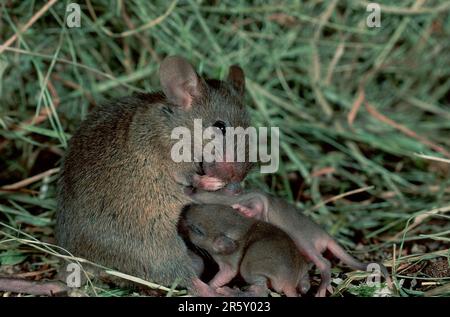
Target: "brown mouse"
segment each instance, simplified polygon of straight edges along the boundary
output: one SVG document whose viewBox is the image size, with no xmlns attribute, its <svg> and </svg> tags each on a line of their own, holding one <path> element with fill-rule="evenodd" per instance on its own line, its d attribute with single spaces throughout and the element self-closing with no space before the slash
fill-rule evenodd
<svg viewBox="0 0 450 317">
<path fill-rule="evenodd" d="M 177 225 L 182 207 L 190 201 L 184 194 L 180 179 L 187 185 L 209 190 L 213 190 L 242 181 L 251 167 L 247 162 L 238 163 L 204 164 L 200 162 L 175 162 L 171 157 L 171 150 L 176 141 L 171 138 L 171 133 L 175 127 L 185 127 L 192 131 L 195 119 L 202 119 L 204 127 L 215 126 L 221 129 L 228 126 L 248 128 L 250 118 L 243 104 L 244 76 L 242 69 L 237 66 L 230 66 L 228 79 L 224 81 L 204 79 L 197 74 L 192 66 L 183 58 L 172 56 L 164 59 L 160 67 L 160 78 L 162 92 L 139 94 L 119 99 L 95 108 L 82 123 L 71 139 L 63 164 L 59 182 L 55 234 L 58 244 L 74 255 L 143 279 L 170 286 L 175 281 L 199 295 L 214 295 L 210 288 L 197 278 L 184 243 L 177 233 Z M 232 173 L 222 173 L 223 168 Z"/>
<path fill-rule="evenodd" d="M 192 243 L 199 248 L 207 251 L 217 263 L 219 267 L 219 271 L 209 283 L 212 288 L 217 289 L 227 295 L 258 296 L 268 296 L 269 284 L 272 289 L 287 296 L 298 296 L 297 288 L 303 294 L 307 292 L 309 288 L 308 263 L 298 252 L 295 244 L 289 236 L 278 228 L 266 222 L 242 216 L 230 207 L 222 205 L 201 205 L 193 204 L 187 208 L 180 222 L 180 227 L 184 230 Z M 221 288 L 232 280 L 239 273 L 250 286 L 248 292 L 233 291 L 228 288 Z"/>
<path fill-rule="evenodd" d="M 292 238 L 301 254 L 314 264 L 321 271 L 321 282 L 316 296 L 325 296 L 327 289 L 330 289 L 331 275 L 331 264 L 322 254 L 327 250 L 353 269 L 362 270 L 367 270 L 368 264 L 362 263 L 351 256 L 323 229 L 291 204 L 281 199 L 259 191 L 251 191 L 237 195 L 229 195 L 226 191 L 208 192 L 200 191 L 190 195 L 194 202 L 206 204 L 219 204 L 231 206 L 247 217 L 258 219 L 272 224 L 283 230 Z M 381 263 L 377 263 L 383 276 L 385 277 L 389 287 L 391 287 L 391 281 L 387 269 Z"/>
</svg>

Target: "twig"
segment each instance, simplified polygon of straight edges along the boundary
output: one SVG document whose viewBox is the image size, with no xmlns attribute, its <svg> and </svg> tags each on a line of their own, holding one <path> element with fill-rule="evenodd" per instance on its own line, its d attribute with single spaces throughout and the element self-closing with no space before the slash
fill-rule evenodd
<svg viewBox="0 0 450 317">
<path fill-rule="evenodd" d="M 440 153 L 445 156 L 450 158 L 450 153 L 446 149 L 439 145 L 438 145 L 422 136 L 419 135 L 413 131 L 406 127 L 396 122 L 377 111 L 373 106 L 366 102 L 365 104 L 366 108 L 371 115 L 375 118 L 389 125 L 398 130 L 404 134 L 417 140 L 423 144 Z"/>
<path fill-rule="evenodd" d="M 0 54 L 8 47 L 17 39 L 19 34 L 23 33 L 29 28 L 47 11 L 55 4 L 57 0 L 51 0 L 45 4 L 39 11 L 34 14 L 31 18 L 24 26 L 20 28 L 20 30 L 7 40 L 4 44 L 0 45 Z"/>
<path fill-rule="evenodd" d="M 57 270 L 55 268 L 51 268 L 49 269 L 38 271 L 33 271 L 22 273 L 15 274 L 14 277 L 21 278 L 33 277 L 47 273 L 49 273 Z"/>
<path fill-rule="evenodd" d="M 326 77 L 325 78 L 325 82 L 324 80 L 325 85 L 330 85 L 333 77 L 333 73 L 336 66 L 340 59 L 343 55 L 345 50 L 345 40 L 338 45 L 338 46 L 332 59 L 329 64 Z"/>
<path fill-rule="evenodd" d="M 23 126 L 32 125 L 37 125 L 45 121 L 51 114 L 51 110 L 47 107 L 43 107 L 40 111 L 38 115 L 24 121 L 18 124 L 11 127 L 11 131 L 17 131 L 22 130 Z M 60 99 L 57 93 L 56 89 L 50 80 L 48 80 L 47 86 L 52 96 L 53 102 L 56 109 L 60 103 Z M 10 139 L 4 139 L 0 144 L 0 151 L 9 143 Z"/>
<path fill-rule="evenodd" d="M 144 46 L 148 51 L 154 60 L 159 64 L 160 64 L 161 60 L 157 53 L 155 51 L 151 46 L 147 37 L 139 33 L 136 33 L 137 38 L 141 41 Z M 130 18 L 126 10 L 126 6 L 123 6 L 122 13 L 124 20 L 126 24 L 130 30 L 136 29 L 135 25 L 134 24 Z"/>
<path fill-rule="evenodd" d="M 54 168 L 28 178 L 20 181 L 13 184 L 2 186 L 0 189 L 5 190 L 16 190 L 22 188 L 40 180 L 48 176 L 58 173 L 60 169 L 58 168 Z"/>
<path fill-rule="evenodd" d="M 424 220 L 432 216 L 433 215 L 445 213 L 450 211 L 450 205 L 442 207 L 441 207 L 430 210 L 420 214 L 414 218 L 414 219 L 413 223 L 400 232 L 399 232 L 390 239 L 388 240 L 396 240 L 401 236 L 406 234 L 406 232 L 410 231 L 418 226 L 422 223 L 424 222 Z"/>
<path fill-rule="evenodd" d="M 106 273 L 115 276 L 131 281 L 147 286 L 153 289 L 166 291 L 167 292 L 171 292 L 177 294 L 181 292 L 183 291 L 181 291 L 172 289 L 155 283 L 149 282 L 140 278 L 136 277 L 116 271 L 110 270 L 106 270 Z"/>
<path fill-rule="evenodd" d="M 324 25 L 326 24 L 332 15 L 334 11 L 338 1 L 337 0 L 333 0 L 328 6 L 322 14 L 321 13 L 320 21 L 314 35 L 314 41 L 317 42 L 321 36 Z"/>
<path fill-rule="evenodd" d="M 446 284 L 441 286 L 430 290 L 425 292 L 424 295 L 427 297 L 431 296 L 435 296 L 450 292 L 450 283 L 448 283 Z"/>
<path fill-rule="evenodd" d="M 36 125 L 41 123 L 47 119 L 51 114 L 51 110 L 48 108 L 42 108 L 38 116 L 34 117 L 23 122 L 17 126 L 15 130 L 19 130 L 21 126 L 26 125 L 32 125 L 32 124 Z M 57 108 L 58 107 L 60 103 L 60 99 L 54 86 L 50 80 L 48 80 L 47 85 L 47 86 L 52 97 L 53 103 L 55 108 Z"/>
<path fill-rule="evenodd" d="M 443 2 L 443 3 L 434 7 L 424 7 L 420 8 L 416 7 L 408 8 L 391 6 L 380 4 L 380 8 L 383 13 L 393 14 L 406 15 L 432 14 L 436 14 L 440 12 L 450 10 L 450 2 Z M 359 5 L 366 7 L 371 1 L 359 1 Z"/>
<path fill-rule="evenodd" d="M 339 195 L 334 196 L 330 198 L 315 205 L 311 210 L 315 210 L 324 205 L 328 204 L 328 203 L 336 201 L 345 197 L 370 190 L 374 188 L 374 186 L 369 186 L 365 187 L 357 189 L 343 193 Z"/>
<path fill-rule="evenodd" d="M 174 0 L 170 5 L 164 14 L 153 20 L 149 21 L 145 24 L 135 29 L 129 30 L 119 33 L 114 33 L 104 27 L 100 27 L 108 36 L 113 37 L 127 37 L 137 33 L 151 28 L 159 24 L 165 20 L 172 12 L 175 8 L 177 4 L 178 0 Z"/>
<path fill-rule="evenodd" d="M 311 41 L 311 52 L 312 56 L 311 71 L 312 88 L 315 95 L 317 101 L 321 107 L 327 119 L 331 118 L 333 114 L 333 110 L 327 101 L 320 88 L 321 72 L 321 65 L 320 58 L 315 41 Z"/>
<path fill-rule="evenodd" d="M 74 90 L 78 90 L 82 92 L 82 93 L 86 98 L 90 104 L 95 105 L 96 103 L 95 99 L 94 98 L 91 93 L 86 90 L 80 85 L 72 81 L 63 78 L 59 75 L 55 73 L 51 75 L 53 79 L 54 79 L 58 81 L 65 86 Z"/>
<path fill-rule="evenodd" d="M 325 167 L 314 171 L 311 173 L 311 177 L 318 177 L 324 175 L 332 174 L 336 172 L 336 169 L 333 167 Z"/>
<path fill-rule="evenodd" d="M 349 113 L 347 117 L 347 121 L 350 127 L 351 126 L 352 126 L 357 114 L 359 110 L 361 105 L 365 99 L 365 91 L 360 87 L 358 91 L 358 94 L 356 99 L 353 104 L 350 112 Z"/>
<path fill-rule="evenodd" d="M 434 161 L 436 161 L 450 164 L 450 160 L 438 157 L 427 155 L 416 153 L 414 153 L 414 155 L 422 158 Z"/>
</svg>

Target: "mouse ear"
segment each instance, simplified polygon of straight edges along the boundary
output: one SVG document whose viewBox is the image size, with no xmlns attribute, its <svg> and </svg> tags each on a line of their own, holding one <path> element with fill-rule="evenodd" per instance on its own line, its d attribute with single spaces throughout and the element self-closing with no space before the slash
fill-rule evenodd
<svg viewBox="0 0 450 317">
<path fill-rule="evenodd" d="M 200 95 L 200 80 L 194 69 L 184 58 L 177 56 L 169 56 L 162 61 L 159 72 L 160 80 L 163 92 L 171 103 L 178 105 L 186 109 L 191 109 L 193 98 Z"/>
<path fill-rule="evenodd" d="M 224 235 L 220 235 L 219 237 L 215 238 L 214 243 L 214 251 L 220 254 L 230 254 L 234 252 L 237 249 L 238 245 L 236 241 Z"/>
<path fill-rule="evenodd" d="M 245 77 L 243 69 L 237 65 L 233 65 L 229 67 L 228 80 L 232 85 L 235 91 L 241 96 L 243 96 L 245 89 Z"/>
</svg>

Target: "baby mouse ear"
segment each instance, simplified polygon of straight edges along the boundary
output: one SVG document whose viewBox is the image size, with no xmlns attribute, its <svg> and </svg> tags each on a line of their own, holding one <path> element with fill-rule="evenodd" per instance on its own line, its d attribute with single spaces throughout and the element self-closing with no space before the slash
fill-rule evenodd
<svg viewBox="0 0 450 317">
<path fill-rule="evenodd" d="M 237 249 L 238 245 L 236 241 L 224 235 L 220 235 L 219 237 L 215 238 L 213 247 L 214 251 L 220 254 L 230 254 L 234 252 Z"/>
<path fill-rule="evenodd" d="M 240 66 L 236 65 L 231 65 L 229 69 L 228 80 L 232 85 L 236 92 L 241 96 L 243 96 L 245 89 L 245 77 L 244 72 Z"/>
<path fill-rule="evenodd" d="M 178 105 L 187 110 L 191 108 L 194 97 L 198 96 L 200 93 L 200 80 L 194 69 L 184 58 L 177 56 L 169 56 L 162 61 L 159 72 L 160 80 L 163 92 L 171 103 Z"/>
</svg>

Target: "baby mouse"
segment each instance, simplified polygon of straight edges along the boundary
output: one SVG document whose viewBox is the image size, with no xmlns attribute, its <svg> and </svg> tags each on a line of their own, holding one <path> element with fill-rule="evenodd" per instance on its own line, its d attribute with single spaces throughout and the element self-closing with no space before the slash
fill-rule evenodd
<svg viewBox="0 0 450 317">
<path fill-rule="evenodd" d="M 324 297 L 326 294 L 327 289 L 331 290 L 331 264 L 322 254 L 327 250 L 353 269 L 366 271 L 368 267 L 368 263 L 362 263 L 351 256 L 324 230 L 312 220 L 303 214 L 294 206 L 279 198 L 257 191 L 251 191 L 238 195 L 230 195 L 224 191 L 211 192 L 199 191 L 190 195 L 194 202 L 198 203 L 231 206 L 247 217 L 262 220 L 272 224 L 283 230 L 292 238 L 301 254 L 314 264 L 321 271 L 321 281 L 316 296 Z M 381 263 L 377 263 L 390 288 L 392 283 L 387 270 Z"/>
<path fill-rule="evenodd" d="M 212 288 L 225 295 L 242 296 L 267 296 L 270 287 L 276 291 L 290 297 L 298 295 L 297 289 L 304 295 L 309 289 L 308 263 L 297 251 L 296 245 L 288 235 L 278 228 L 266 222 L 244 217 L 230 207 L 222 205 L 200 205 L 194 204 L 188 207 L 180 221 L 180 230 L 184 231 L 194 245 L 208 252 L 217 263 L 219 267 L 219 271 L 209 283 Z M 226 288 L 221 288 L 231 281 L 239 273 L 250 286 L 248 291 L 244 292 L 233 290 Z"/>
</svg>

